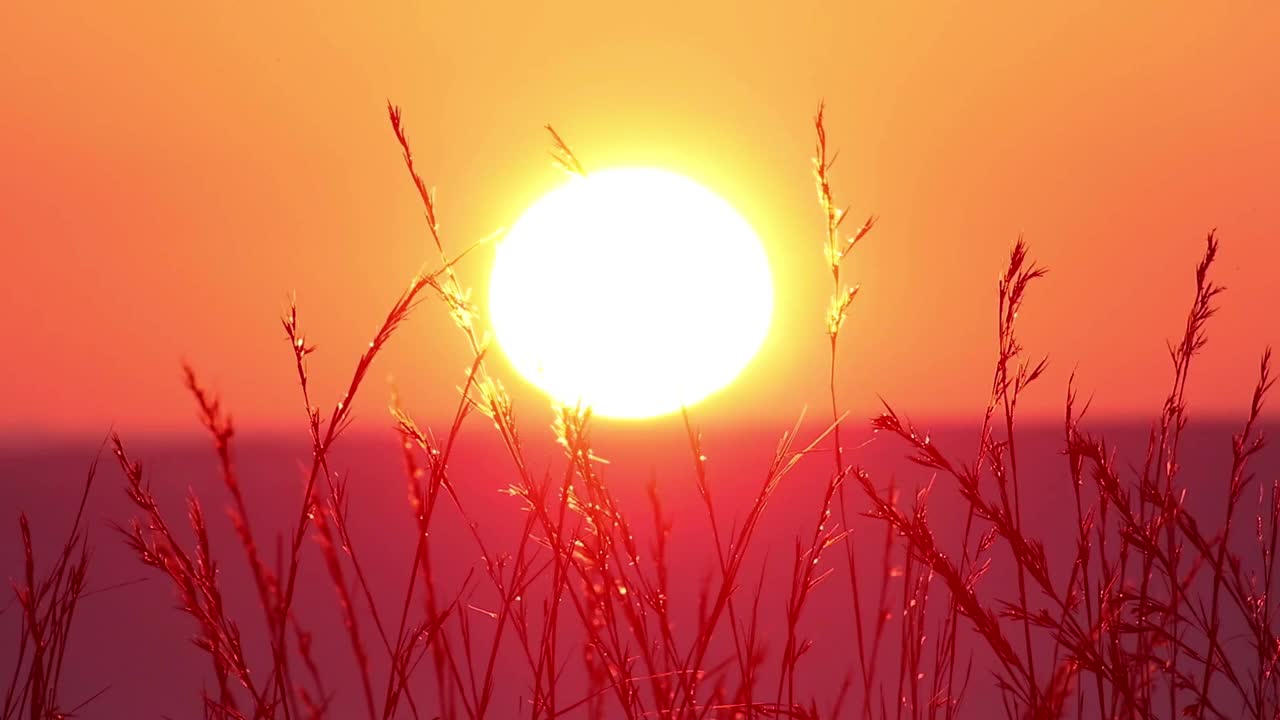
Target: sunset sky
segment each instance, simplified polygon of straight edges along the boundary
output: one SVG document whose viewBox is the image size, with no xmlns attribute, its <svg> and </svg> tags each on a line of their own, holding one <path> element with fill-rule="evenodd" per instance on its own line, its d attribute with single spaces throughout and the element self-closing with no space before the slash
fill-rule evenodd
<svg viewBox="0 0 1280 720">
<path fill-rule="evenodd" d="M 0 431 L 90 433 L 196 428 L 178 369 L 184 357 L 222 392 L 242 427 L 299 427 L 304 417 L 278 315 L 294 291 L 311 342 L 317 397 L 329 404 L 395 297 L 430 254 L 421 211 L 386 119 L 386 101 L 401 105 L 424 179 L 436 186 L 444 240 L 457 249 L 506 225 L 565 177 L 550 165 L 544 123 L 554 123 L 588 167 L 659 166 L 694 178 L 735 205 L 765 242 L 777 293 L 774 323 L 761 353 L 738 381 L 697 408 L 700 417 L 786 421 L 804 404 L 822 407 L 825 373 L 823 224 L 811 177 L 812 112 L 825 99 L 832 142 L 843 151 L 834 173 L 837 197 L 881 222 L 845 267 L 862 288 L 843 336 L 842 398 L 856 417 L 874 412 L 877 394 L 916 416 L 971 418 L 982 411 L 994 354 L 996 275 L 1020 231 L 1051 275 L 1032 290 L 1021 325 L 1026 348 L 1052 361 L 1045 383 L 1023 399 L 1029 413 L 1059 418 L 1066 379 L 1073 368 L 1097 415 L 1156 415 L 1171 372 L 1164 344 L 1181 330 L 1205 233 L 1216 226 L 1224 243 L 1216 277 L 1229 288 L 1189 390 L 1194 414 L 1238 416 L 1247 401 L 1260 351 L 1280 341 L 1277 173 L 1280 168 L 1280 4 L 1232 8 L 1175 2 L 1147 12 L 1131 4 L 1000 3 L 977 11 L 968 3 L 744 3 L 659 0 L 645 3 L 141 3 L 11 2 L 0 25 L 0 347 Z M 360 407 L 361 421 L 385 424 L 386 378 L 393 375 L 408 404 L 425 417 L 451 408 L 469 353 L 439 302 L 422 306 L 380 359 Z M 550 419 L 543 398 L 500 365 L 527 417 Z M 461 268 L 482 299 L 493 253 L 482 249 Z"/>
</svg>

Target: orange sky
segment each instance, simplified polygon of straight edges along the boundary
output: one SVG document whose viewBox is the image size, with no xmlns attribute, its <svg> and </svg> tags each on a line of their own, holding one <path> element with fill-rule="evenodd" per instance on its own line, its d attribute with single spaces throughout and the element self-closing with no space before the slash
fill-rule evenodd
<svg viewBox="0 0 1280 720">
<path fill-rule="evenodd" d="M 421 215 L 384 116 L 388 97 L 403 107 L 426 179 L 437 185 L 445 237 L 458 247 L 513 221 L 523 207 L 562 179 L 548 164 L 542 123 L 553 122 L 590 166 L 657 165 L 688 174 L 725 196 L 754 224 L 767 244 L 779 293 L 774 330 L 762 354 L 738 383 L 697 410 L 704 417 L 792 417 L 801 403 L 820 405 L 824 369 L 822 225 L 809 175 L 812 112 L 820 97 L 829 102 L 829 132 L 843 151 L 835 188 L 859 216 L 875 211 L 882 223 L 852 260 L 851 273 L 864 284 L 845 334 L 844 398 L 858 415 L 873 412 L 876 392 L 917 416 L 979 413 L 993 355 L 995 277 L 1009 246 L 1022 230 L 1051 275 L 1036 288 L 1022 317 L 1025 344 L 1054 362 L 1045 383 L 1024 400 L 1031 411 L 1059 416 L 1065 376 L 1076 365 L 1083 389 L 1096 392 L 1095 413 L 1154 414 L 1169 373 L 1163 342 L 1177 333 L 1190 299 L 1191 271 L 1209 227 L 1219 227 L 1224 245 L 1217 277 L 1230 288 L 1193 378 L 1192 401 L 1202 414 L 1240 412 L 1262 347 L 1280 340 L 1276 182 L 1280 159 L 1280 5 L 1176 3 L 1145 13 L 1121 2 L 1058 9 L 1024 1 L 977 12 L 968 3 L 717 3 L 662 0 L 644 3 L 387 3 L 355 4 L 211 3 L 11 3 L 0 26 L 0 259 L 5 273 L 0 288 L 0 429 L 73 432 L 194 426 L 177 368 L 185 356 L 225 395 L 243 426 L 280 426 L 303 418 L 277 314 L 295 289 L 309 336 L 320 348 L 312 363 L 319 397 L 330 398 L 396 294 L 426 255 Z M 361 417 L 382 424 L 386 376 L 394 373 L 411 405 L 425 415 L 451 405 L 467 352 L 438 304 L 427 304 L 402 332 L 375 370 Z M 545 403 L 511 378 L 527 418 L 545 419 Z M 464 269 L 482 294 L 491 254 L 480 253 Z"/>
</svg>

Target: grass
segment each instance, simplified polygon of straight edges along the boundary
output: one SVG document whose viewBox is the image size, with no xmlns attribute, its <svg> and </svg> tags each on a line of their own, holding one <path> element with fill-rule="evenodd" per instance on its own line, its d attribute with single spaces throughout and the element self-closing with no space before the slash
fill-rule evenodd
<svg viewBox="0 0 1280 720">
<path fill-rule="evenodd" d="M 828 310 L 830 405 L 825 430 L 806 435 L 802 419 L 782 435 L 744 513 L 727 516 L 707 468 L 701 433 L 688 413 L 683 414 L 696 491 L 708 522 L 708 576 L 696 598 L 673 590 L 669 518 L 654 484 L 646 507 L 627 506 L 601 477 L 589 408 L 559 407 L 553 429 L 565 460 L 554 474 L 533 469 L 510 400 L 487 364 L 489 339 L 456 265 L 472 248 L 451 255 L 440 232 L 433 195 L 416 168 L 400 110 L 389 106 L 389 117 L 439 259 L 404 288 L 353 369 L 340 401 L 327 410 L 315 404 L 307 366 L 312 353 L 294 305 L 283 318 L 312 448 L 289 534 L 264 538 L 253 529 L 235 461 L 235 428 L 214 394 L 186 367 L 186 383 L 212 444 L 260 617 L 240 617 L 227 605 L 201 499 L 191 493 L 183 518 L 152 495 L 147 474 L 118 435 L 109 440 L 136 515 L 117 529 L 140 562 L 168 581 L 209 665 L 211 681 L 198 703 L 207 718 L 332 718 L 335 692 L 358 693 L 360 713 L 370 718 L 681 718 L 1046 718 L 1280 718 L 1280 644 L 1273 591 L 1280 481 L 1262 484 L 1249 473 L 1249 461 L 1264 447 L 1259 422 L 1271 380 L 1269 351 L 1263 353 L 1220 495 L 1193 502 L 1178 459 L 1187 420 L 1186 387 L 1222 289 L 1211 278 L 1219 240 L 1208 234 L 1182 336 L 1170 345 L 1172 380 L 1140 467 L 1122 471 L 1109 441 L 1089 431 L 1073 381 L 1066 389 L 1060 448 L 1073 507 L 1072 554 L 1054 562 L 1021 510 L 1024 487 L 1049 480 L 1030 476 L 1019 444 L 1018 401 L 1047 367 L 1017 339 L 1017 314 L 1044 273 L 1018 238 L 998 283 L 997 332 L 991 388 L 971 455 L 955 454 L 887 403 L 870 427 L 891 438 L 934 479 L 910 489 L 871 475 L 841 440 L 849 420 L 838 400 L 840 331 L 859 291 L 842 278 L 843 263 L 874 228 L 874 216 L 846 235 L 847 211 L 835 199 L 822 109 L 817 113 L 814 170 L 833 290 Z M 351 407 L 380 351 L 419 304 L 433 296 L 444 303 L 473 357 L 450 422 L 435 433 L 419 426 L 397 397 L 393 402 L 416 540 L 399 594 L 374 589 L 349 522 L 349 487 L 330 466 L 332 450 L 351 423 Z M 83 498 L 70 534 L 48 570 L 39 575 L 26 516 L 19 521 L 26 562 L 14 585 L 19 644 L 0 719 L 71 717 L 89 701 L 62 710 L 61 671 L 89 563 Z M 494 548 L 453 483 L 454 450 L 478 413 L 492 424 L 510 461 L 509 500 L 525 510 L 514 546 Z M 824 477 L 818 502 L 794 529 L 786 583 L 772 584 L 752 543 L 772 500 L 800 462 Z M 806 696 L 806 613 L 816 593 L 848 593 L 847 680 L 825 697 Z M 295 613 L 301 567 L 316 562 L 331 585 L 355 676 L 335 684 L 331 659 L 313 653 L 313 636 Z M 460 517 L 481 560 L 459 584 L 442 583 L 431 531 L 443 512 Z M 960 497 L 963 533 L 946 538 L 929 511 L 935 481 Z M 568 173 L 585 173 L 583 163 L 550 126 L 555 162 Z M 1000 708 L 966 703 L 966 693 L 982 677 L 994 683 Z M 854 550 L 856 539 L 883 537 L 883 554 L 871 569 Z M 523 703 L 514 709 L 498 700 L 502 686 L 519 686 Z M 994 565 L 1011 572 L 1009 588 L 985 580 Z M 1254 525 L 1248 557 L 1240 549 L 1241 523 Z M 779 596 L 781 616 L 768 614 L 767 596 Z M 482 588 L 493 604 L 481 608 L 476 599 Z"/>
</svg>

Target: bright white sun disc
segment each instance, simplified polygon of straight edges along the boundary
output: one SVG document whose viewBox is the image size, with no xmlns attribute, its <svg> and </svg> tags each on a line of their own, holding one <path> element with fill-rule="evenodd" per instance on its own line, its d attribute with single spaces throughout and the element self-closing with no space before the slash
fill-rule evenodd
<svg viewBox="0 0 1280 720">
<path fill-rule="evenodd" d="M 771 277 L 764 249 L 750 225 L 724 200 L 690 179 L 664 170 L 630 168 L 606 170 L 575 178 L 541 198 L 523 214 L 498 247 L 490 285 L 489 309 L 497 340 L 519 373 L 560 403 L 589 405 L 595 414 L 614 417 L 641 418 L 666 414 L 695 403 L 730 383 L 756 354 L 768 331 L 774 302 Z"/>
</svg>

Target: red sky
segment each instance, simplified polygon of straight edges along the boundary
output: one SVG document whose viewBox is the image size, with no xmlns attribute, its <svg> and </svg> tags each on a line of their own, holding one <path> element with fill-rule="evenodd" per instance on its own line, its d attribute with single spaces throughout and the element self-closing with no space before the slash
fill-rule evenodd
<svg viewBox="0 0 1280 720">
<path fill-rule="evenodd" d="M 657 165 L 688 174 L 735 203 L 766 241 L 779 293 L 774 329 L 762 354 L 737 383 L 699 408 L 702 417 L 791 418 L 802 404 L 821 405 L 824 376 L 822 221 L 810 181 L 811 113 L 826 98 L 832 139 L 843 151 L 835 189 L 859 217 L 874 211 L 882 222 L 850 262 L 862 289 L 845 334 L 843 398 L 856 415 L 873 412 L 877 392 L 915 415 L 971 417 L 981 409 L 994 352 L 995 277 L 1019 231 L 1052 274 L 1035 288 L 1021 319 L 1025 346 L 1051 357 L 1051 373 L 1025 400 L 1030 413 L 1059 416 L 1065 378 L 1074 367 L 1098 414 L 1153 415 L 1170 374 L 1163 343 L 1178 332 L 1191 296 L 1191 272 L 1208 229 L 1218 227 L 1224 243 L 1217 278 L 1229 288 L 1192 381 L 1191 401 L 1200 414 L 1240 414 L 1262 346 L 1279 341 L 1276 172 L 1280 165 L 1280 53 L 1274 52 L 1280 5 L 1173 3 L 1148 12 L 1123 3 L 1004 3 L 977 10 L 965 3 L 698 3 L 657 1 L 640 5 L 597 2 L 314 4 L 13 3 L 0 27 L 0 257 L 1 429 L 70 432 L 194 427 L 177 368 L 185 356 L 223 393 L 244 426 L 279 427 L 303 418 L 277 315 L 294 290 L 311 340 L 318 396 L 332 398 L 381 316 L 428 253 L 420 211 L 385 119 L 385 100 L 401 103 L 426 179 L 437 186 L 445 238 L 457 248 L 515 220 L 522 208 L 563 178 L 548 164 L 543 124 L 553 122 L 589 166 Z M 450 406 L 468 355 L 439 305 L 427 303 L 401 333 L 375 370 L 361 417 L 382 423 L 386 376 L 395 375 L 410 405 L 426 415 Z M 491 255 L 480 252 L 463 268 L 482 298 Z M 545 418 L 545 402 L 511 377 L 526 417 Z"/>
</svg>

